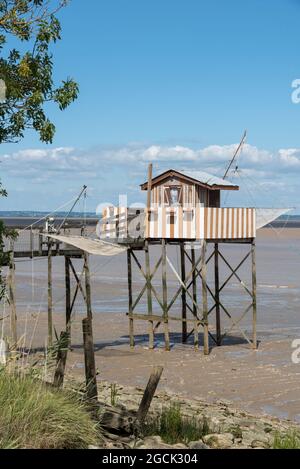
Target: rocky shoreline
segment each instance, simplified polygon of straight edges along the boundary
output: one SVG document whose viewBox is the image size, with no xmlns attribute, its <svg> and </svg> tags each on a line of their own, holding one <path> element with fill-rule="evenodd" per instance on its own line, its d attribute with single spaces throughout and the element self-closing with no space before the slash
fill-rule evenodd
<svg viewBox="0 0 300 469">
<path fill-rule="evenodd" d="M 102 448 L 125 448 L 158 449 L 171 448 L 186 449 L 190 448 L 195 449 L 245 449 L 272 448 L 275 435 L 284 435 L 292 431 L 300 432 L 300 426 L 288 420 L 283 420 L 265 415 L 254 415 L 237 409 L 228 401 L 219 400 L 214 403 L 209 403 L 196 399 L 187 399 L 174 393 L 160 391 L 154 396 L 149 413 L 149 418 L 157 418 L 161 415 L 162 409 L 170 407 L 172 404 L 180 406 L 181 415 L 185 418 L 194 419 L 200 423 L 206 421 L 211 431 L 198 441 L 194 441 L 187 444 L 179 443 L 172 445 L 167 444 L 157 435 L 144 437 L 134 436 L 124 438 L 113 435 L 106 436 Z M 133 413 L 137 410 L 144 390 L 142 388 L 125 386 L 101 381 L 99 385 L 99 399 L 108 406 L 112 405 Z"/>
</svg>

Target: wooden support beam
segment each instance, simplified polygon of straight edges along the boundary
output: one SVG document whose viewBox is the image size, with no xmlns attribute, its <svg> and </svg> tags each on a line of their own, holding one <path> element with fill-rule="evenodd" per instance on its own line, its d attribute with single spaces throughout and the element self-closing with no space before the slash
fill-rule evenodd
<svg viewBox="0 0 300 469">
<path fill-rule="evenodd" d="M 194 325 L 194 348 L 197 350 L 199 347 L 199 334 L 197 318 L 197 283 L 196 279 L 197 279 L 195 272 L 196 265 L 195 260 L 195 252 L 194 245 L 191 249 L 192 272 L 192 284 L 193 310 L 193 314 L 195 318 Z"/>
<path fill-rule="evenodd" d="M 97 400 L 97 388 L 96 371 L 94 349 L 93 337 L 92 326 L 92 320 L 90 316 L 82 320 L 83 333 L 84 353 L 85 366 L 86 384 L 86 395 L 89 400 Z"/>
<path fill-rule="evenodd" d="M 67 356 L 69 339 L 69 335 L 66 331 L 62 331 L 60 335 L 59 346 L 57 354 L 56 369 L 55 368 L 54 380 L 53 382 L 54 386 L 59 388 L 63 386 Z"/>
<path fill-rule="evenodd" d="M 53 343 L 53 324 L 52 309 L 53 305 L 52 296 L 52 244 L 48 237 L 48 347 L 51 347 Z"/>
<path fill-rule="evenodd" d="M 255 241 L 254 239 L 251 246 L 252 268 L 252 290 L 253 312 L 253 338 L 252 340 L 254 349 L 257 349 L 257 288 L 256 267 L 256 246 Z"/>
<path fill-rule="evenodd" d="M 67 256 L 65 256 L 65 304 L 66 326 L 66 331 L 68 335 L 69 340 L 71 343 L 71 292 L 70 271 L 70 258 Z"/>
<path fill-rule="evenodd" d="M 84 253 L 84 263 L 85 283 L 85 287 L 86 291 L 85 298 L 86 303 L 87 315 L 88 319 L 92 320 L 92 313 L 91 292 L 90 274 L 89 263 L 89 254 L 85 252 Z"/>
<path fill-rule="evenodd" d="M 134 320 L 132 317 L 133 309 L 133 305 L 132 284 L 132 271 L 131 252 L 131 248 L 127 248 L 127 258 L 128 280 L 128 300 L 129 322 L 129 329 L 130 343 L 130 347 L 133 348 L 135 344 L 134 339 Z"/>
<path fill-rule="evenodd" d="M 9 249 L 9 262 L 8 285 L 8 294 L 10 313 L 10 328 L 11 338 L 15 348 L 17 345 L 18 338 L 17 331 L 17 318 L 15 298 L 15 274 L 14 251 L 14 244 L 11 239 Z"/>
<path fill-rule="evenodd" d="M 147 415 L 149 409 L 156 390 L 161 377 L 163 371 L 163 367 L 157 365 L 154 369 L 150 376 L 148 383 L 144 392 L 137 414 L 137 419 L 140 424 L 143 424 Z"/>
<path fill-rule="evenodd" d="M 148 241 L 145 241 L 145 260 L 146 266 L 147 298 L 147 305 L 148 313 L 151 317 L 152 313 L 152 298 L 151 279 L 150 262 L 149 245 Z M 149 340 L 149 349 L 153 349 L 154 347 L 154 332 L 153 321 L 149 320 L 148 326 Z"/>
<path fill-rule="evenodd" d="M 207 287 L 207 274 L 206 255 L 206 251 L 207 247 L 206 242 L 204 239 L 202 242 L 202 263 L 201 267 L 202 277 L 202 298 L 203 310 L 204 332 L 204 354 L 207 355 L 209 354 L 209 342 L 208 319 L 208 310 Z"/>
<path fill-rule="evenodd" d="M 170 349 L 169 331 L 168 318 L 168 310 L 167 287 L 167 271 L 166 248 L 166 243 L 165 239 L 162 239 L 162 278 L 163 300 L 163 312 L 164 326 L 165 348 L 168 352 Z"/>
<path fill-rule="evenodd" d="M 182 288 L 181 298 L 182 304 L 182 343 L 186 343 L 187 341 L 187 324 L 185 320 L 187 316 L 186 297 L 186 292 L 184 288 Z M 186 279 L 185 260 L 185 247 L 184 242 L 180 242 L 180 248 L 181 270 L 181 279 L 184 284 L 185 284 Z"/>
<path fill-rule="evenodd" d="M 219 256 L 218 243 L 215 243 L 214 248 L 214 268 L 215 290 L 215 297 L 216 319 L 216 342 L 219 347 L 221 344 L 222 339 L 221 334 L 221 325 L 220 308 L 219 287 Z"/>
</svg>

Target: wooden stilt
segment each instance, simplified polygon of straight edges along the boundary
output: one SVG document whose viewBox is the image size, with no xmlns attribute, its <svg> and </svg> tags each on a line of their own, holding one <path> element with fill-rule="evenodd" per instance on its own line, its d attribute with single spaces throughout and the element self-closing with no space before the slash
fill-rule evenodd
<svg viewBox="0 0 300 469">
<path fill-rule="evenodd" d="M 167 289 L 167 273 L 166 266 L 167 268 L 166 251 L 166 243 L 165 239 L 162 239 L 162 278 L 163 300 L 163 310 L 164 328 L 165 344 L 165 348 L 168 352 L 170 349 L 169 331 L 168 318 L 168 310 Z"/>
<path fill-rule="evenodd" d="M 214 248 L 214 267 L 215 289 L 215 297 L 216 319 L 216 342 L 218 346 L 220 346 L 222 341 L 221 336 L 221 324 L 220 311 L 220 307 L 219 294 L 220 296 L 219 287 L 219 254 L 218 243 L 215 243 Z"/>
<path fill-rule="evenodd" d="M 187 316 L 186 297 L 186 291 L 183 287 L 182 290 L 181 296 L 182 304 L 182 343 L 186 343 L 187 339 L 187 324 L 186 320 Z M 181 270 L 181 279 L 184 284 L 185 284 L 186 275 L 185 262 L 185 252 L 184 254 L 185 247 L 184 242 L 181 242 L 180 245 Z"/>
<path fill-rule="evenodd" d="M 48 240 L 48 347 L 51 347 L 53 343 L 53 327 L 52 308 L 52 244 L 50 240 Z"/>
<path fill-rule="evenodd" d="M 147 293 L 147 298 L 148 314 L 152 316 L 152 300 L 151 279 L 150 260 L 149 249 L 149 245 L 148 241 L 145 241 L 145 255 L 146 271 Z M 154 332 L 153 321 L 149 320 L 148 324 L 149 340 L 149 349 L 153 349 L 154 347 Z"/>
<path fill-rule="evenodd" d="M 11 337 L 15 347 L 17 344 L 18 339 L 17 330 L 17 319 L 15 299 L 15 274 L 14 251 L 14 245 L 13 241 L 10 241 L 9 262 L 8 286 L 8 294 L 10 310 L 10 325 Z"/>
<path fill-rule="evenodd" d="M 53 384 L 57 387 L 62 387 L 63 385 L 67 356 L 68 348 L 69 336 L 67 332 L 66 331 L 62 331 L 60 335 L 60 339 L 59 348 L 57 354 L 57 358 L 56 367 L 55 371 Z"/>
<path fill-rule="evenodd" d="M 195 264 L 195 251 L 194 247 L 192 247 L 191 252 L 191 260 L 193 272 L 192 275 L 192 289 L 193 295 L 192 293 L 193 301 L 193 314 L 195 319 L 194 320 L 194 348 L 197 349 L 199 348 L 199 332 L 198 327 L 197 310 L 196 303 L 197 305 L 197 285 L 196 278 L 197 280 L 195 269 L 194 270 Z"/>
<path fill-rule="evenodd" d="M 130 343 L 130 347 L 133 348 L 135 344 L 134 341 L 134 320 L 132 316 L 133 312 L 133 307 L 132 286 L 132 271 L 131 252 L 131 248 L 127 248 L 127 256 L 128 278 L 128 290 L 129 312 L 129 329 Z"/>
<path fill-rule="evenodd" d="M 208 320 L 208 310 L 207 287 L 207 277 L 206 254 L 206 248 L 207 250 L 206 240 L 203 240 L 202 243 L 201 269 L 202 277 L 202 297 L 203 311 L 204 333 L 204 354 L 207 355 L 209 354 L 209 343 Z"/>
<path fill-rule="evenodd" d="M 66 301 L 65 307 L 66 319 L 66 331 L 69 337 L 69 341 L 71 342 L 71 293 L 70 272 L 70 260 L 68 256 L 65 256 L 65 279 Z"/>
<path fill-rule="evenodd" d="M 94 349 L 93 337 L 92 326 L 92 321 L 91 317 L 86 317 L 82 322 L 83 331 L 84 353 L 85 364 L 86 386 L 86 394 L 88 399 L 93 400 L 97 400 L 97 388 L 96 371 Z"/>
<path fill-rule="evenodd" d="M 253 311 L 253 348 L 257 350 L 257 292 L 256 265 L 256 246 L 255 241 L 254 239 L 251 246 L 252 268 L 252 295 L 253 303 L 252 307 Z"/>
<path fill-rule="evenodd" d="M 85 252 L 84 253 L 84 267 L 85 279 L 86 295 L 86 299 L 87 317 L 91 320 L 92 320 L 92 316 L 91 297 L 91 293 L 90 278 L 89 259 L 89 254 Z"/>
</svg>

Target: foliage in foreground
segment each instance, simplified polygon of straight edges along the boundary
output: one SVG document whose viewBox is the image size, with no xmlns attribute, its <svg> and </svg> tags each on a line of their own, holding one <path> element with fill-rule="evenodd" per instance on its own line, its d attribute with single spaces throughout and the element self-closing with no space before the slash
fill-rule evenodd
<svg viewBox="0 0 300 469">
<path fill-rule="evenodd" d="M 41 382 L 28 376 L 17 376 L 1 370 L 0 375 L 0 449 L 15 448 L 48 448 L 52 449 L 57 448 L 61 449 L 82 448 L 97 444 L 99 437 L 97 425 L 92 419 L 85 406 L 74 394 L 49 388 Z"/>
<path fill-rule="evenodd" d="M 289 433 L 283 434 L 277 433 L 274 438 L 273 447 L 273 449 L 300 449 L 300 436 L 299 432 L 294 431 L 290 431 Z"/>
<path fill-rule="evenodd" d="M 143 432 L 145 436 L 155 435 L 159 435 L 167 444 L 186 443 L 199 440 L 207 434 L 211 433 L 209 426 L 205 419 L 202 423 L 195 418 L 191 418 L 185 417 L 181 414 L 181 410 L 179 404 L 173 404 L 168 408 L 163 409 L 159 418 L 153 419 L 148 421 L 143 428 Z"/>
</svg>

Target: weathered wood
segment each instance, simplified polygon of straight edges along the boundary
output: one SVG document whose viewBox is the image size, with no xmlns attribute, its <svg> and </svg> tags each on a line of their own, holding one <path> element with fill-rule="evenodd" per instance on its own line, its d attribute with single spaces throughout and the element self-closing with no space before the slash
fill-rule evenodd
<svg viewBox="0 0 300 469">
<path fill-rule="evenodd" d="M 254 239 L 251 246 L 252 268 L 252 290 L 253 312 L 253 348 L 257 350 L 257 288 L 256 267 L 256 246 L 255 241 Z"/>
<path fill-rule="evenodd" d="M 53 301 L 52 300 L 52 245 L 51 241 L 48 241 L 48 347 L 51 347 L 53 342 L 53 327 L 52 306 Z"/>
<path fill-rule="evenodd" d="M 186 343 L 187 339 L 187 326 L 186 319 L 187 315 L 186 300 L 186 292 L 184 288 L 182 288 L 181 298 L 182 304 L 182 343 Z M 184 253 L 185 247 L 184 242 L 180 242 L 180 248 L 181 270 L 181 279 L 184 284 L 185 284 L 186 279 L 185 258 L 185 251 Z"/>
<path fill-rule="evenodd" d="M 70 260 L 68 256 L 65 256 L 65 304 L 66 326 L 66 331 L 68 335 L 70 342 L 71 340 L 71 292 L 70 271 Z"/>
<path fill-rule="evenodd" d="M 150 262 L 149 245 L 148 241 L 145 241 L 145 257 L 147 284 L 147 305 L 148 313 L 151 317 L 152 313 L 152 298 L 151 279 Z M 149 349 L 153 349 L 154 347 L 154 332 L 153 321 L 149 320 L 148 326 L 149 340 Z"/>
<path fill-rule="evenodd" d="M 209 344 L 208 321 L 208 310 L 207 287 L 207 275 L 206 252 L 206 242 L 207 241 L 203 240 L 202 245 L 202 263 L 201 267 L 202 279 L 202 297 L 203 311 L 204 333 L 204 354 L 207 355 L 209 354 Z"/>
<path fill-rule="evenodd" d="M 63 386 L 65 370 L 66 362 L 67 358 L 69 338 L 69 334 L 65 331 L 62 331 L 60 335 L 59 346 L 57 354 L 57 360 L 53 383 L 55 387 L 59 388 Z"/>
<path fill-rule="evenodd" d="M 163 371 L 163 367 L 157 365 L 154 369 L 150 376 L 148 383 L 144 392 L 137 414 L 137 419 L 141 425 L 143 423 L 146 417 L 152 401 Z"/>
<path fill-rule="evenodd" d="M 129 247 L 127 250 L 127 258 L 128 280 L 128 299 L 129 321 L 129 329 L 130 343 L 130 347 L 133 348 L 135 344 L 134 341 L 134 321 L 132 317 L 131 316 L 133 312 L 133 306 L 132 285 L 132 269 L 131 254 L 131 250 Z"/>
<path fill-rule="evenodd" d="M 193 314 L 195 318 L 194 325 L 194 348 L 198 350 L 199 344 L 199 334 L 197 318 L 197 284 L 196 279 L 197 277 L 195 271 L 196 266 L 195 259 L 195 252 L 194 245 L 191 250 L 192 270 L 192 286 L 193 308 Z"/>
<path fill-rule="evenodd" d="M 166 243 L 165 239 L 162 239 L 162 278 L 163 300 L 163 312 L 164 326 L 165 348 L 168 352 L 170 349 L 169 329 L 168 324 L 168 311 L 167 288 L 167 272 L 166 249 Z"/>
<path fill-rule="evenodd" d="M 82 323 L 83 331 L 84 355 L 85 365 L 86 387 L 86 395 L 89 400 L 97 400 L 97 388 L 96 371 L 94 349 L 93 337 L 92 326 L 92 321 L 91 316 L 83 319 Z"/>
<path fill-rule="evenodd" d="M 219 290 L 219 256 L 218 243 L 215 243 L 214 248 L 214 267 L 215 289 L 215 297 L 216 319 L 216 342 L 219 347 L 221 344 L 222 339 L 221 334 L 221 322 L 220 311 Z"/>
<path fill-rule="evenodd" d="M 9 252 L 9 262 L 8 285 L 8 294 L 10 314 L 10 327 L 11 337 L 13 341 L 15 347 L 17 344 L 18 339 L 17 330 L 17 318 L 15 298 L 15 274 L 14 251 L 14 245 L 13 241 L 10 241 Z"/>
<path fill-rule="evenodd" d="M 86 299 L 87 317 L 92 320 L 92 313 L 91 292 L 90 274 L 89 263 L 89 254 L 85 252 L 84 253 L 84 266 L 85 278 L 86 296 L 85 301 Z"/>
</svg>

